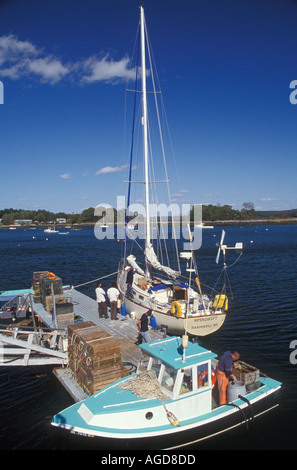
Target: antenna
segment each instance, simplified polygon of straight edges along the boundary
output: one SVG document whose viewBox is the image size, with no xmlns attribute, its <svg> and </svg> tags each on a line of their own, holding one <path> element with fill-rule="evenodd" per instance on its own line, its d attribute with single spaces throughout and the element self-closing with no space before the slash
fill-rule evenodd
<svg viewBox="0 0 297 470">
<path fill-rule="evenodd" d="M 216 260 L 217 265 L 219 262 L 221 251 L 222 251 L 224 256 L 225 256 L 226 250 L 233 249 L 238 250 L 242 250 L 243 248 L 243 243 L 241 242 L 237 242 L 234 247 L 228 247 L 228 246 L 223 244 L 225 236 L 225 232 L 223 229 L 220 242 L 218 250 Z"/>
</svg>

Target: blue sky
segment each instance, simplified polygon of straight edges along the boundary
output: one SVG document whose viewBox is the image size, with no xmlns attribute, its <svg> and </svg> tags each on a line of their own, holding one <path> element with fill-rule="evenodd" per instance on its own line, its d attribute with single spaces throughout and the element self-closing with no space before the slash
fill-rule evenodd
<svg viewBox="0 0 297 470">
<path fill-rule="evenodd" d="M 297 0 L 214 0 L 210 1 L 148 0 L 144 2 L 147 23 L 159 75 L 178 170 L 176 179 L 171 176 L 171 189 L 175 201 L 193 204 L 229 204 L 240 210 L 244 202 L 253 202 L 257 209 L 277 210 L 297 208 L 296 178 L 297 172 L 296 146 L 297 106 L 290 102 L 290 83 L 297 78 Z M 4 104 L 0 106 L 1 207 L 74 212 L 105 202 L 116 205 L 116 195 L 126 195 L 127 164 L 130 156 L 123 151 L 126 79 L 129 75 L 128 64 L 133 50 L 139 16 L 139 0 L 25 0 L 1 0 L 0 5 L 0 78 L 4 87 Z"/>
</svg>

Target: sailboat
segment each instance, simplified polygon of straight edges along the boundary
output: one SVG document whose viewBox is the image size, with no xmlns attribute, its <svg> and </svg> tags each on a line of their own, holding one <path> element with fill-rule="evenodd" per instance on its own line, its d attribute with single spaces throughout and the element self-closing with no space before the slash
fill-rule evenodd
<svg viewBox="0 0 297 470">
<path fill-rule="evenodd" d="M 196 227 L 198 227 L 202 229 L 213 229 L 214 227 L 215 226 L 205 225 L 205 224 L 201 222 L 201 223 L 196 225 Z"/>
<path fill-rule="evenodd" d="M 160 233 L 164 227 L 160 218 L 153 224 L 152 210 L 153 202 L 152 190 L 159 183 L 164 183 L 169 191 L 169 183 L 164 152 L 164 139 L 160 125 L 159 132 L 161 153 L 158 154 L 157 170 L 152 170 L 153 166 L 151 150 L 152 146 L 150 137 L 152 133 L 149 123 L 148 106 L 148 96 L 153 96 L 157 120 L 159 126 L 161 121 L 158 100 L 160 93 L 156 88 L 156 83 L 151 52 L 143 9 L 141 7 L 140 24 L 141 75 L 141 91 L 137 90 L 137 83 L 135 96 L 141 96 L 141 115 L 138 120 L 142 127 L 142 140 L 144 176 L 144 181 L 132 181 L 132 170 L 135 165 L 132 157 L 133 143 L 131 147 L 131 151 L 127 205 L 129 210 L 132 183 L 143 183 L 145 191 L 145 212 L 143 218 L 137 220 L 139 227 L 143 221 L 145 247 L 142 256 L 144 260 L 144 267 L 132 252 L 128 252 L 127 246 L 133 230 L 128 209 L 126 216 L 126 235 L 122 259 L 119 267 L 117 283 L 126 312 L 138 318 L 148 310 L 152 310 L 156 326 L 166 327 L 168 334 L 180 335 L 185 333 L 195 336 L 203 336 L 211 334 L 221 328 L 225 320 L 228 307 L 228 300 L 223 283 L 223 289 L 217 292 L 213 291 L 211 296 L 206 295 L 202 290 L 193 247 L 193 235 L 188 225 L 189 238 L 188 249 L 181 252 L 177 249 L 175 220 L 172 216 L 172 252 L 174 246 L 176 253 L 176 269 L 170 267 L 168 262 L 171 257 L 167 256 L 166 265 L 161 257 L 165 256 L 158 247 L 161 256 L 157 256 L 153 243 L 155 238 L 160 242 Z M 157 181 L 153 178 L 154 172 L 160 175 L 161 160 L 165 166 L 165 179 Z M 127 284 L 127 276 L 130 269 L 133 269 L 133 284 Z M 151 79 L 153 91 L 147 91 L 147 77 Z M 146 70 L 146 60 L 147 56 L 151 71 Z M 139 75 L 137 66 L 136 71 L 136 83 Z M 153 237 L 153 228 L 158 233 Z M 185 275 L 182 272 L 182 263 Z M 132 136 L 136 134 L 133 129 Z M 228 248 L 225 244 L 224 251 Z M 236 249 L 240 249 L 239 243 Z"/>
</svg>

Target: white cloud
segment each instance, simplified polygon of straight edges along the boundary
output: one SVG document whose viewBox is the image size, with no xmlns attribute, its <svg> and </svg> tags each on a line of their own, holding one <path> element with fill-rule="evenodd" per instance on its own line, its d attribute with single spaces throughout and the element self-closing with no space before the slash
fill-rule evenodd
<svg viewBox="0 0 297 470">
<path fill-rule="evenodd" d="M 135 71 L 128 68 L 129 62 L 129 58 L 126 56 L 116 61 L 108 55 L 104 55 L 101 59 L 93 56 L 77 62 L 64 62 L 59 58 L 51 54 L 47 54 L 31 42 L 20 40 L 13 34 L 0 37 L 0 76 L 15 80 L 23 78 L 29 78 L 34 77 L 38 79 L 43 83 L 55 84 L 67 77 L 75 79 L 76 83 L 87 84 L 102 81 L 112 83 L 134 77 Z"/>
<path fill-rule="evenodd" d="M 172 197 L 176 198 L 180 198 L 185 196 L 187 192 L 188 193 L 191 191 L 189 190 L 185 190 L 181 189 L 178 193 L 172 194 Z"/>
<path fill-rule="evenodd" d="M 0 66 L 5 62 L 15 62 L 22 59 L 26 57 L 33 57 L 37 56 L 40 52 L 34 45 L 27 41 L 22 41 L 17 39 L 17 37 L 11 34 L 12 35 L 4 36 L 0 37 Z"/>
<path fill-rule="evenodd" d="M 202 196 L 209 198 L 208 197 L 212 198 L 210 197 L 219 197 L 219 194 L 217 193 L 206 193 Z"/>
<path fill-rule="evenodd" d="M 13 79 L 17 79 L 26 74 L 26 70 L 28 62 L 36 57 L 40 52 L 34 45 L 27 41 L 22 41 L 18 40 L 16 36 L 11 35 L 0 37 L 0 73 L 2 77 L 7 77 Z"/>
<path fill-rule="evenodd" d="M 269 201 L 267 202 L 276 201 L 277 201 L 277 199 L 269 197 L 265 197 L 260 199 L 262 201 L 267 201 L 265 202 Z"/>
<path fill-rule="evenodd" d="M 104 167 L 97 171 L 96 174 L 97 175 L 111 173 L 124 171 L 123 170 L 129 166 L 127 165 L 121 165 L 123 166 L 109 167 L 111 166 Z"/>
<path fill-rule="evenodd" d="M 71 174 L 69 173 L 63 173 L 65 174 L 61 174 L 60 177 L 63 179 L 68 179 L 72 178 Z"/>
<path fill-rule="evenodd" d="M 129 64 L 129 58 L 125 57 L 119 60 L 120 61 L 115 61 L 107 55 L 101 59 L 95 57 L 91 57 L 82 62 L 81 61 L 81 66 L 83 74 L 82 78 L 82 82 L 87 83 L 91 83 L 101 81 L 110 81 L 121 80 L 134 77 L 136 73 L 132 70 L 129 70 L 128 66 Z"/>
<path fill-rule="evenodd" d="M 33 60 L 28 63 L 28 71 L 33 73 L 40 77 L 41 81 L 50 83 L 54 84 L 61 80 L 65 75 L 69 74 L 69 69 L 65 66 L 57 59 L 53 57 L 46 57 L 44 58 L 40 58 Z"/>
</svg>

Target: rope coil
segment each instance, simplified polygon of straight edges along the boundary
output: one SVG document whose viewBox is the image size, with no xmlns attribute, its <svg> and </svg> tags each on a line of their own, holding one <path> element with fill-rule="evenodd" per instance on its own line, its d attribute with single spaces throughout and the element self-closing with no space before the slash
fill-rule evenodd
<svg viewBox="0 0 297 470">
<path fill-rule="evenodd" d="M 128 390 L 135 394 L 138 397 L 143 399 L 156 398 L 162 401 L 164 400 L 168 400 L 168 397 L 162 392 L 160 384 L 157 379 L 154 372 L 150 371 L 146 371 L 134 376 L 126 381 L 121 385 L 121 390 Z"/>
</svg>

